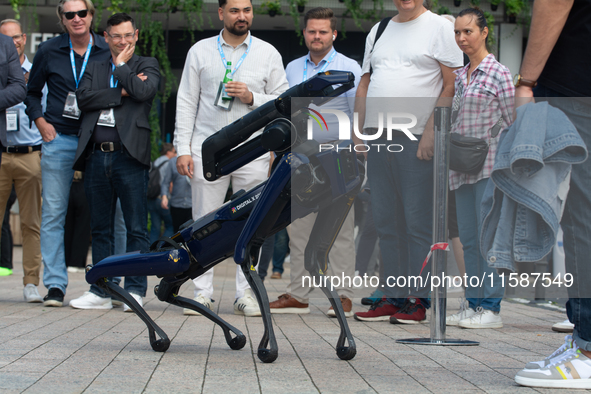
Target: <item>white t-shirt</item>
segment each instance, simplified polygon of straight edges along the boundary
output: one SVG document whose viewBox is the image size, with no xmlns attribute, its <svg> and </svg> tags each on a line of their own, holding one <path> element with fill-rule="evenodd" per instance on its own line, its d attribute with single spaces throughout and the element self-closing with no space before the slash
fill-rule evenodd
<svg viewBox="0 0 591 394">
<path fill-rule="evenodd" d="M 375 25 L 367 36 L 362 73 L 370 73 L 370 64 L 373 71 L 367 93 L 368 101 L 366 107 L 365 127 L 378 127 L 378 112 L 386 113 L 390 112 L 401 113 L 412 112 L 418 119 L 417 125 L 409 130 L 414 134 L 421 134 L 428 119 L 442 90 L 443 81 L 440 64 L 452 68 L 461 67 L 463 63 L 463 54 L 455 42 L 453 24 L 449 21 L 427 10 L 416 19 L 402 24 L 391 20 L 371 52 L 379 24 Z M 405 98 L 396 100 L 384 100 L 384 98 Z M 386 127 L 386 119 L 382 124 Z"/>
</svg>

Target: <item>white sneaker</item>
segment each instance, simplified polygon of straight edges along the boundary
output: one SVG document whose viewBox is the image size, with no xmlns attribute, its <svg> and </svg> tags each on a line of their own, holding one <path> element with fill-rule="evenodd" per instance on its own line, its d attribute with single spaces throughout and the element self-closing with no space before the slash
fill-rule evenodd
<svg viewBox="0 0 591 394">
<path fill-rule="evenodd" d="M 212 310 L 212 300 L 209 298 L 205 297 L 199 293 L 193 300 L 197 302 L 209 309 Z M 183 308 L 183 314 L 186 315 L 190 315 L 201 316 L 202 314 L 194 310 L 186 308 Z"/>
<path fill-rule="evenodd" d="M 575 350 L 579 347 L 576 344 L 573 340 L 571 335 L 567 335 L 565 338 L 565 343 L 560 346 L 557 350 L 543 360 L 539 361 L 530 362 L 526 364 L 525 369 L 537 369 L 545 367 L 553 361 L 551 360 L 561 355 L 565 352 L 569 350 L 574 346 Z"/>
<path fill-rule="evenodd" d="M 130 293 L 131 296 L 137 301 L 139 305 L 143 307 L 143 301 L 142 296 L 139 295 L 134 293 Z M 127 304 L 123 304 L 123 312 L 134 312 Z"/>
<path fill-rule="evenodd" d="M 71 300 L 69 304 L 70 307 L 78 309 L 111 309 L 112 307 L 111 298 L 103 298 L 96 295 L 88 291 L 84 293 L 81 297 Z"/>
<path fill-rule="evenodd" d="M 236 299 L 234 303 L 234 314 L 238 315 L 242 315 L 250 317 L 257 316 L 261 316 L 260 309 L 257 300 L 253 297 L 251 289 L 246 289 L 243 297 Z"/>
<path fill-rule="evenodd" d="M 572 333 L 574 330 L 574 324 L 572 323 L 567 319 L 565 321 L 557 323 L 552 326 L 552 330 L 557 332 L 566 333 Z"/>
<path fill-rule="evenodd" d="M 34 286 L 36 285 L 30 283 L 25 286 L 23 291 L 25 302 L 32 303 L 39 303 L 43 301 L 43 299 L 38 292 L 37 286 Z"/>
<path fill-rule="evenodd" d="M 573 347 L 569 349 L 559 356 L 554 358 L 546 367 L 537 369 L 524 369 L 516 374 L 515 378 L 515 382 L 520 385 L 534 387 L 561 388 L 586 389 L 591 389 L 591 360 L 582 354 L 580 350 Z"/>
<path fill-rule="evenodd" d="M 468 301 L 463 299 L 460 302 L 460 311 L 457 313 L 446 317 L 446 326 L 458 326 L 460 321 L 471 317 L 476 314 L 476 311 L 472 308 L 469 307 Z"/>
<path fill-rule="evenodd" d="M 503 326 L 502 320 L 498 312 L 494 312 L 490 310 L 485 310 L 481 308 L 483 307 L 478 307 L 476 313 L 470 317 L 459 321 L 458 324 L 459 327 L 473 329 L 496 328 L 502 328 Z"/>
</svg>

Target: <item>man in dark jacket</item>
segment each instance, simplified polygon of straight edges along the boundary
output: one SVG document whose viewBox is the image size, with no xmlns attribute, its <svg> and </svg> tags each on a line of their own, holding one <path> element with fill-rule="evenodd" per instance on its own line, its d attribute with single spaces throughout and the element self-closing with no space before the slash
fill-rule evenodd
<svg viewBox="0 0 591 394">
<path fill-rule="evenodd" d="M 127 230 L 127 251 L 147 250 L 149 246 L 147 227 L 147 190 L 150 153 L 150 129 L 148 120 L 152 102 L 157 92 L 159 83 L 159 68 L 156 58 L 134 56 L 135 44 L 139 36 L 133 20 L 128 14 L 118 13 L 109 18 L 105 34 L 112 56 L 109 60 L 90 64 L 80 83 L 76 95 L 79 106 L 84 115 L 80 131 L 79 142 L 73 169 L 85 171 L 85 189 L 91 213 L 92 245 L 92 257 L 95 264 L 114 253 L 114 230 L 113 226 L 117 197 L 120 201 Z M 110 297 L 96 285 L 92 285 L 89 292 L 70 302 L 70 307 L 82 309 L 109 309 L 113 307 Z M 141 305 L 147 286 L 147 277 L 126 277 L 125 287 Z M 131 311 L 126 305 L 123 311 Z"/>
</svg>

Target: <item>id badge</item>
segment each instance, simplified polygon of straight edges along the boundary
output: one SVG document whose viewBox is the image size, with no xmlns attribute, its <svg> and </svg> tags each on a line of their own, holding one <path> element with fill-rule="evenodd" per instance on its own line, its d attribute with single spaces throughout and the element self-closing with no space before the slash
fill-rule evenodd
<svg viewBox="0 0 591 394">
<path fill-rule="evenodd" d="M 113 108 L 111 108 L 107 110 L 101 110 L 98 121 L 97 120 L 97 125 L 102 126 L 111 127 L 115 127 L 115 121 Z"/>
<path fill-rule="evenodd" d="M 234 99 L 234 97 L 233 97 L 229 100 L 223 100 L 224 94 L 225 93 L 224 86 L 223 82 L 220 82 L 220 83 L 215 101 L 214 100 L 214 105 L 223 109 L 227 111 L 231 110 Z"/>
<path fill-rule="evenodd" d="M 9 132 L 18 132 L 20 127 L 19 110 L 17 109 L 7 109 L 6 112 L 6 131 Z"/>
<path fill-rule="evenodd" d="M 81 112 L 77 105 L 77 101 L 76 96 L 74 92 L 68 92 L 62 116 L 65 117 L 78 120 L 80 117 Z"/>
</svg>

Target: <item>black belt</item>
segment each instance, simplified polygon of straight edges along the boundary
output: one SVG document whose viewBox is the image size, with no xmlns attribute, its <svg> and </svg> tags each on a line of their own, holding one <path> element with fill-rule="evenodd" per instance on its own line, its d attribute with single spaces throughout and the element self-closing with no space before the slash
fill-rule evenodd
<svg viewBox="0 0 591 394">
<path fill-rule="evenodd" d="M 40 151 L 42 147 L 41 143 L 40 145 L 32 146 L 14 146 L 2 147 L 2 152 L 9 153 L 14 153 L 25 154 L 30 153 L 36 151 Z"/>
<path fill-rule="evenodd" d="M 93 150 L 99 150 L 103 152 L 112 152 L 117 151 L 122 149 L 122 144 L 119 142 L 103 142 L 101 143 L 94 143 L 93 146 Z"/>
</svg>

